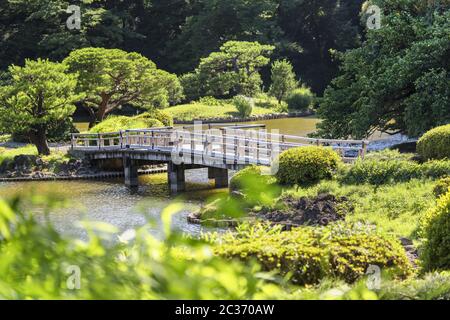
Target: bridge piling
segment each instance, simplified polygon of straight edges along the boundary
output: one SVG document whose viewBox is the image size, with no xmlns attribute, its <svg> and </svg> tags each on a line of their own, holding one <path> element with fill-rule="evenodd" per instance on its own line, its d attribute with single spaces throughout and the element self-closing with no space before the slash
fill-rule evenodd
<svg viewBox="0 0 450 320">
<path fill-rule="evenodd" d="M 136 162 L 129 157 L 125 155 L 124 154 L 123 159 L 124 174 L 125 180 L 125 185 L 128 187 L 138 187 L 138 166 Z"/>
<path fill-rule="evenodd" d="M 228 169 L 224 169 L 218 168 L 209 167 L 208 170 L 208 178 L 210 179 L 214 179 L 215 181 L 215 187 L 218 188 L 224 188 L 228 187 L 229 182 L 228 173 Z"/>
<path fill-rule="evenodd" d="M 180 192 L 185 191 L 185 169 L 184 165 L 177 165 L 173 164 L 175 163 L 169 162 L 167 166 L 168 178 L 169 187 L 170 191 L 172 194 L 176 194 Z"/>
</svg>

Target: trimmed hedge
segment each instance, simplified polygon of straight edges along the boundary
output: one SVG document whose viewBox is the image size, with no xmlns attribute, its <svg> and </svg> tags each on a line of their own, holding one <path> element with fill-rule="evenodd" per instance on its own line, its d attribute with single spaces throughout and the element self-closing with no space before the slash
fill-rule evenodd
<svg viewBox="0 0 450 320">
<path fill-rule="evenodd" d="M 450 192 L 447 192 L 445 195 L 438 199 L 437 205 L 426 213 L 422 219 L 422 227 L 426 241 L 422 253 L 423 266 L 426 271 L 443 270 L 450 270 Z"/>
<path fill-rule="evenodd" d="M 236 258 L 244 261 L 257 260 L 265 271 L 276 271 L 282 276 L 290 275 L 293 282 L 297 284 L 314 284 L 326 277 L 334 277 L 342 279 L 348 282 L 353 282 L 364 276 L 369 265 L 376 265 L 383 269 L 390 268 L 394 276 L 404 278 L 412 274 L 412 268 L 404 249 L 398 240 L 377 232 L 369 227 L 344 224 L 335 224 L 329 227 L 321 228 L 303 227 L 294 229 L 289 232 L 281 232 L 281 227 L 270 227 L 266 225 L 243 225 L 238 228 L 236 233 L 229 233 L 221 238 L 221 243 L 215 247 L 215 253 L 226 258 Z"/>
<path fill-rule="evenodd" d="M 436 198 L 438 198 L 450 191 L 450 177 L 447 177 L 440 179 L 436 184 L 433 190 L 433 194 L 434 194 Z"/>
<path fill-rule="evenodd" d="M 434 159 L 450 159 L 450 124 L 438 127 L 437 127 L 429 131 L 422 136 L 419 140 L 417 144 L 417 151 L 423 158 L 427 160 Z"/>
<path fill-rule="evenodd" d="M 279 168 L 276 176 L 280 184 L 291 185 L 305 185 L 317 182 L 322 179 L 331 178 L 341 162 L 340 156 L 330 148 L 319 147 L 315 146 L 307 146 L 287 150 L 280 155 L 278 160 Z"/>
</svg>

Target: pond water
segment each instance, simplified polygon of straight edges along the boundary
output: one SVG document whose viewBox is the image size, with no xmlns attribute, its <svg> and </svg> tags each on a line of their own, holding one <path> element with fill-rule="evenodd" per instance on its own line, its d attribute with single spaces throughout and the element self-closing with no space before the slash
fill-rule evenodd
<svg viewBox="0 0 450 320">
<path fill-rule="evenodd" d="M 79 226 L 78 222 L 82 220 L 106 222 L 115 226 L 122 232 L 131 228 L 137 228 L 148 222 L 152 222 L 151 231 L 156 235 L 161 235 L 160 213 L 168 205 L 176 201 L 183 201 L 184 209 L 173 217 L 173 228 L 190 234 L 197 235 L 204 229 L 197 225 L 188 224 L 186 218 L 189 212 L 196 210 L 208 199 L 226 193 L 228 189 L 213 189 L 206 178 L 208 170 L 202 169 L 186 171 L 187 188 L 189 191 L 178 197 L 169 196 L 166 174 L 147 175 L 139 177 L 140 186 L 135 191 L 125 187 L 121 178 L 107 181 L 60 181 L 28 182 L 0 183 L 0 196 L 10 196 L 21 191 L 33 191 L 40 194 L 47 194 L 52 193 L 66 197 L 70 201 L 67 208 L 58 209 L 50 213 L 49 218 L 58 230 L 62 233 L 85 239 L 87 235 L 84 229 Z M 44 220 L 43 208 L 38 207 L 32 209 L 38 220 Z"/>
</svg>

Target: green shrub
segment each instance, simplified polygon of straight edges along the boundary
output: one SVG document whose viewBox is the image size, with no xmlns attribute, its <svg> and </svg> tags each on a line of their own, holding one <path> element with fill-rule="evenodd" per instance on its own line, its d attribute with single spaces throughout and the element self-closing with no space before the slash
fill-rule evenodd
<svg viewBox="0 0 450 320">
<path fill-rule="evenodd" d="M 199 104 L 211 106 L 223 106 L 228 101 L 216 99 L 215 97 L 207 96 L 199 99 L 198 102 Z"/>
<path fill-rule="evenodd" d="M 421 171 L 422 177 L 436 179 L 441 178 L 446 176 L 450 176 L 450 159 L 446 160 L 434 160 L 426 162 L 422 164 L 421 165 Z"/>
<path fill-rule="evenodd" d="M 107 119 L 93 127 L 89 132 L 92 133 L 99 133 L 116 132 L 121 130 L 134 129 L 140 129 L 156 127 L 163 127 L 164 125 L 158 120 L 150 118 L 146 118 L 145 116 L 130 117 L 122 116 L 109 116 Z"/>
<path fill-rule="evenodd" d="M 286 103 L 282 102 L 282 105 L 279 104 L 276 98 L 270 96 L 265 93 L 261 93 L 255 96 L 255 106 L 257 107 L 274 110 L 280 110 L 285 107 Z"/>
<path fill-rule="evenodd" d="M 411 274 L 411 266 L 404 249 L 398 241 L 364 226 L 356 226 L 345 224 L 336 224 L 325 228 L 318 228 L 306 227 L 296 228 L 289 232 L 281 232 L 281 227 L 272 228 L 266 225 L 258 225 L 254 226 L 242 225 L 237 229 L 237 233 L 228 233 L 221 239 L 221 243 L 215 249 L 216 254 L 228 258 L 236 258 L 244 261 L 257 260 L 265 271 L 276 271 L 282 276 L 288 275 L 295 284 L 315 284 L 325 277 L 334 277 L 342 279 L 348 282 L 353 282 L 364 275 L 369 265 L 376 265 L 382 268 L 389 268 L 394 276 L 405 277 Z"/>
<path fill-rule="evenodd" d="M 421 221 L 424 234 L 426 240 L 421 257 L 423 261 L 423 266 L 426 271 L 443 270 L 450 270 L 450 192 L 447 192 L 445 195 L 438 199 L 437 205 L 433 208 L 427 211 Z"/>
<path fill-rule="evenodd" d="M 252 113 L 254 103 L 252 99 L 241 95 L 239 95 L 233 98 L 233 104 L 236 108 L 240 117 L 245 118 L 249 117 Z"/>
<path fill-rule="evenodd" d="M 405 182 L 413 179 L 430 178 L 434 179 L 446 176 L 450 174 L 450 160 L 441 160 L 429 161 L 422 164 L 412 161 L 391 159 L 383 160 L 380 158 L 373 158 L 367 157 L 365 160 L 359 159 L 344 172 L 341 173 L 340 180 L 345 183 L 352 184 L 363 184 L 368 183 L 374 185 L 381 185 L 391 183 Z"/>
<path fill-rule="evenodd" d="M 282 153 L 279 157 L 279 167 L 276 177 L 281 184 L 292 185 L 303 185 L 313 183 L 323 179 L 331 178 L 341 162 L 339 155 L 331 149 L 322 147 L 312 146 L 303 147 L 290 149 Z"/>
<path fill-rule="evenodd" d="M 368 183 L 374 185 L 379 185 L 396 182 L 401 182 L 408 181 L 414 178 L 419 178 L 421 175 L 419 164 L 411 161 L 394 160 L 382 161 L 375 159 L 358 159 L 342 177 L 342 181 L 349 184 L 363 184 Z"/>
<path fill-rule="evenodd" d="M 419 140 L 417 144 L 417 152 L 425 159 L 450 159 L 450 124 L 438 127 L 431 130 L 424 134 Z"/>
<path fill-rule="evenodd" d="M 155 119 L 161 122 L 164 126 L 169 126 L 167 127 L 173 126 L 174 122 L 173 123 L 173 118 L 170 114 L 163 110 L 157 109 L 156 108 L 137 116 L 133 118 L 138 119 L 144 119 L 148 120 L 149 119 Z"/>
<path fill-rule="evenodd" d="M 310 89 L 305 87 L 301 87 L 303 88 L 296 89 L 290 93 L 286 99 L 286 101 L 288 105 L 288 109 L 291 111 L 304 111 L 308 109 L 313 103 L 314 101 L 314 96 Z"/>
<path fill-rule="evenodd" d="M 266 175 L 262 174 L 266 168 L 261 166 L 251 165 L 242 170 L 238 171 L 230 180 L 230 191 L 246 192 L 246 184 L 247 186 L 246 180 L 252 180 L 252 184 L 254 182 L 261 185 L 268 185 L 272 184 L 276 182 L 276 178 L 271 175 Z"/>
<path fill-rule="evenodd" d="M 433 190 L 433 194 L 434 194 L 436 198 L 438 198 L 450 191 L 450 176 L 441 179 L 437 182 Z"/>
</svg>

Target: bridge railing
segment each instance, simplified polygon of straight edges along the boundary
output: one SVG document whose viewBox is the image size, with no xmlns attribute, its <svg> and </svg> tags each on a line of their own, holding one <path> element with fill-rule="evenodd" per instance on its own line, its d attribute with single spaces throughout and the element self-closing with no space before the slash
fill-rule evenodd
<svg viewBox="0 0 450 320">
<path fill-rule="evenodd" d="M 285 150 L 292 148 L 311 145 L 326 146 L 332 148 L 339 153 L 345 161 L 351 161 L 358 157 L 364 157 L 366 153 L 369 142 L 364 140 L 347 140 L 319 139 L 270 133 L 263 130 L 257 131 L 253 130 L 231 129 L 221 130 L 215 129 L 198 132 L 167 127 L 159 128 L 127 130 L 118 132 L 87 134 L 72 134 L 72 149 L 93 150 L 124 149 L 128 148 L 135 149 L 155 149 L 167 151 L 174 151 L 185 154 L 189 153 L 193 156 L 200 154 L 208 154 L 214 157 L 222 156 L 224 160 L 230 161 L 261 164 L 268 163 Z"/>
</svg>

